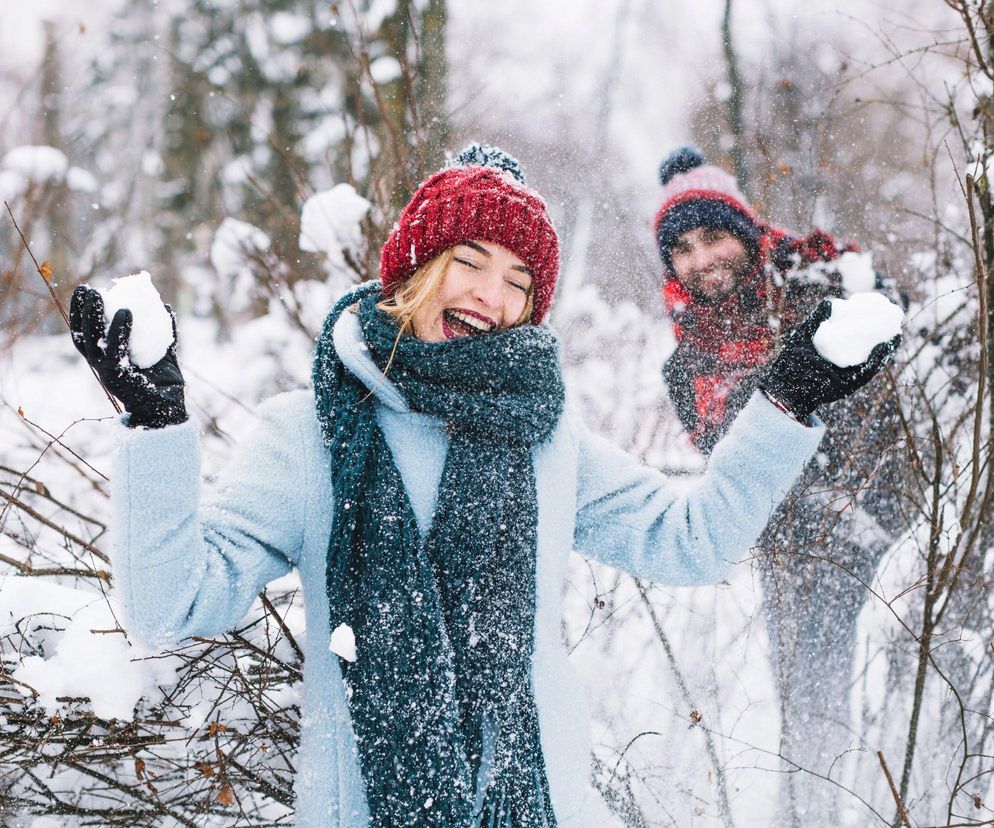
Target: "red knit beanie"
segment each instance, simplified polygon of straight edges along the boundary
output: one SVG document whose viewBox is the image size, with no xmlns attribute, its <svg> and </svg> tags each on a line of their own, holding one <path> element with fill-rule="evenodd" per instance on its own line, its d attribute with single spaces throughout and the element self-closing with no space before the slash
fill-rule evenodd
<svg viewBox="0 0 994 828">
<path fill-rule="evenodd" d="M 438 171 L 421 184 L 393 227 L 381 251 L 380 272 L 384 296 L 389 297 L 420 267 L 450 247 L 470 240 L 480 240 L 499 245 L 515 253 L 531 269 L 533 293 L 532 323 L 539 324 L 548 312 L 558 276 L 558 237 L 543 200 L 526 186 L 516 161 L 498 149 L 473 144 L 458 155 L 453 165 Z"/>
</svg>

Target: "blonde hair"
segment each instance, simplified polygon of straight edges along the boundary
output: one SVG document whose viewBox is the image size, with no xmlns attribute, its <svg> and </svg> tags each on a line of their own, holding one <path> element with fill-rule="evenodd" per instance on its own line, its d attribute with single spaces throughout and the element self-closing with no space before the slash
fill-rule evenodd
<svg viewBox="0 0 994 828">
<path fill-rule="evenodd" d="M 447 248 L 418 269 L 398 287 L 391 297 L 380 302 L 377 307 L 396 319 L 401 334 L 406 333 L 411 326 L 411 321 L 422 306 L 433 299 L 438 291 L 447 268 L 454 256 L 452 248 Z"/>
<path fill-rule="evenodd" d="M 399 329 L 398 338 L 406 332 L 415 333 L 412 328 L 412 320 L 421 307 L 434 298 L 438 292 L 447 269 L 454 257 L 454 250 L 451 246 L 421 266 L 397 288 L 391 297 L 380 302 L 377 307 L 391 316 L 397 321 Z M 530 321 L 534 305 L 533 290 L 530 286 L 527 295 L 526 304 L 520 317 L 515 321 L 514 327 Z"/>
</svg>

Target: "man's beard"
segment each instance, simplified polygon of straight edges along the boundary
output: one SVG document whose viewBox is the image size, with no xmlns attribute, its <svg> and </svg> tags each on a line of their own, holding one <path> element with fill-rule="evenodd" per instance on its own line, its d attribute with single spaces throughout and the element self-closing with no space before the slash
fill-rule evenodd
<svg viewBox="0 0 994 828">
<path fill-rule="evenodd" d="M 750 286 L 750 276 L 753 270 L 753 264 L 748 256 L 738 261 L 722 261 L 705 272 L 710 273 L 717 271 L 730 271 L 729 285 L 719 293 L 712 295 L 704 292 L 697 288 L 692 288 L 685 285 L 696 301 L 708 305 L 719 305 L 733 295 Z"/>
</svg>

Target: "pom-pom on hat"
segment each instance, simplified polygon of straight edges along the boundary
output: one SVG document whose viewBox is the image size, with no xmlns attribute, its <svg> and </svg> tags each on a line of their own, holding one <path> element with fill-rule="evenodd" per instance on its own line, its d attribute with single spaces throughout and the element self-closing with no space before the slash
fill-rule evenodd
<svg viewBox="0 0 994 828">
<path fill-rule="evenodd" d="M 448 248 L 469 240 L 489 241 L 514 252 L 531 269 L 533 300 L 532 323 L 539 324 L 548 312 L 558 276 L 558 237 L 543 200 L 527 186 L 518 161 L 497 148 L 471 144 L 420 185 L 391 231 L 381 251 L 380 272 L 384 296 L 388 297 L 420 267 Z"/>
<path fill-rule="evenodd" d="M 741 240 L 754 260 L 759 256 L 760 231 L 756 217 L 747 205 L 747 200 L 730 174 L 717 166 L 706 164 L 700 152 L 693 147 L 685 146 L 671 153 L 659 167 L 659 180 L 663 186 L 662 203 L 655 219 L 656 238 L 663 262 L 667 270 L 671 272 L 670 248 L 679 236 L 685 232 L 700 227 L 720 228 L 732 233 Z"/>
</svg>

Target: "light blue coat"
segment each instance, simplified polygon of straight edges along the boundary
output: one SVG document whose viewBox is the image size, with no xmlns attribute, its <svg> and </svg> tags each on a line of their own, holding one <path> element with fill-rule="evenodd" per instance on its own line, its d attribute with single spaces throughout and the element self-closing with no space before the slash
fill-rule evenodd
<svg viewBox="0 0 994 828">
<path fill-rule="evenodd" d="M 130 632 L 152 646 L 164 646 L 191 635 L 212 636 L 238 625 L 263 585 L 297 567 L 303 587 L 306 623 L 303 712 L 295 788 L 297 824 L 311 828 L 368 825 L 368 813 L 337 656 L 330 654 L 325 572 L 333 499 L 328 453 L 322 444 L 311 393 L 300 391 L 274 397 L 260 407 L 261 421 L 219 483 L 211 502 L 201 507 L 198 434 L 192 422 L 151 430 L 121 428 L 113 485 L 116 584 L 122 595 Z M 675 585 L 707 584 L 723 578 L 731 564 L 748 549 L 819 443 L 824 429 L 801 426 L 759 395 L 750 402 L 712 456 L 707 471 L 694 486 L 676 486 L 658 471 L 645 467 L 575 421 L 568 409 L 550 441 L 533 450 L 538 499 L 537 602 L 532 678 L 551 793 L 559 824 L 565 828 L 588 825 L 589 740 L 586 702 L 560 643 L 560 597 L 571 549 L 648 580 Z M 378 421 L 392 451 L 422 532 L 430 525 L 448 442 L 442 420 L 413 412 L 368 356 L 355 315 L 344 313 L 333 332 L 342 361 L 376 394 Z"/>
</svg>

